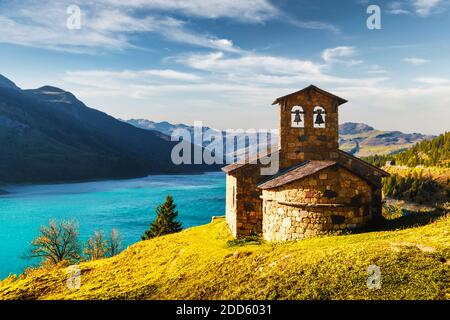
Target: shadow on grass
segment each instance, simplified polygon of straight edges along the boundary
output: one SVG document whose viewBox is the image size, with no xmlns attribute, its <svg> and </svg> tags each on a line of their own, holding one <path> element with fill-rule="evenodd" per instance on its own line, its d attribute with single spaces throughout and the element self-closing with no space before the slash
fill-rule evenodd
<svg viewBox="0 0 450 320">
<path fill-rule="evenodd" d="M 443 210 L 439 209 L 435 209 L 434 211 L 426 212 L 413 212 L 403 209 L 400 216 L 392 217 L 386 217 L 383 220 L 376 222 L 371 230 L 374 231 L 385 231 L 402 229 L 414 227 L 419 226 L 423 226 L 431 223 L 437 219 L 444 216 L 448 213 Z"/>
</svg>

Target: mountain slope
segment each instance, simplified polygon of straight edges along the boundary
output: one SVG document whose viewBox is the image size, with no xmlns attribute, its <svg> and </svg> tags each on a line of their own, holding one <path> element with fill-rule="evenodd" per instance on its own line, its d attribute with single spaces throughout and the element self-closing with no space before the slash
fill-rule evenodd
<svg viewBox="0 0 450 320">
<path fill-rule="evenodd" d="M 340 137 L 340 148 L 345 151 L 355 155 L 359 157 L 377 154 L 386 154 L 395 153 L 408 148 L 421 141 L 433 138 L 433 136 L 425 135 L 417 133 L 408 134 L 397 131 L 383 131 L 377 130 L 367 124 L 347 122 L 340 125 L 339 131 Z M 131 119 L 126 122 L 140 128 L 148 130 L 155 130 L 170 135 L 177 129 L 188 129 L 193 135 L 193 127 L 185 124 L 173 124 L 166 122 L 155 122 L 143 119 Z M 276 146 L 278 137 L 274 135 L 272 143 Z M 223 131 L 217 131 L 225 137 L 226 133 Z M 204 127 L 204 130 L 211 129 L 208 127 Z M 243 151 L 236 153 L 239 155 Z"/>
<path fill-rule="evenodd" d="M 224 219 L 217 219 L 210 224 L 185 230 L 179 233 L 136 243 L 114 258 L 78 264 L 81 271 L 81 287 L 77 290 L 69 290 L 66 286 L 69 271 L 65 268 L 36 270 L 18 278 L 10 277 L 0 283 L 0 299 L 252 299 L 450 299 L 450 232 L 450 217 L 446 216 L 428 225 L 393 231 L 381 231 L 349 235 L 329 236 L 279 244 L 228 246 L 229 235 Z M 381 290 L 371 290 L 366 287 L 370 274 L 367 270 L 370 265 L 379 266 L 381 273 Z M 394 222 L 390 228 L 396 227 Z"/>
<path fill-rule="evenodd" d="M 233 132 L 227 132 L 224 130 L 220 130 L 204 126 L 202 129 L 203 135 L 207 133 L 221 138 L 224 143 L 224 149 L 228 147 L 227 143 L 228 139 L 233 139 L 234 143 L 232 145 L 234 150 L 224 150 L 225 155 L 230 155 L 234 158 L 238 159 L 245 156 L 248 151 L 246 149 L 250 143 L 248 138 L 245 133 Z M 154 130 L 170 136 L 174 132 L 179 129 L 188 131 L 190 135 L 190 141 L 195 143 L 195 133 L 194 126 L 189 126 L 185 124 L 172 124 L 166 121 L 160 122 L 155 122 L 144 119 L 131 119 L 129 120 L 122 120 L 134 126 L 147 130 Z M 205 148 L 209 148 L 210 141 L 208 141 L 208 137 L 204 137 L 204 139 L 198 144 Z M 271 134 L 267 132 L 267 141 L 268 143 L 272 142 L 273 146 L 277 144 L 277 136 L 272 137 L 273 141 L 270 140 Z M 266 145 L 264 140 L 258 141 L 258 143 L 260 150 L 265 150 Z"/>
<path fill-rule="evenodd" d="M 119 178 L 143 176 L 152 173 L 190 172 L 214 169 L 206 166 L 175 166 L 170 159 L 171 150 L 176 143 L 170 141 L 169 137 L 158 132 L 139 129 L 116 119 L 100 111 L 89 108 L 70 93 L 58 88 L 47 86 L 32 90 L 22 90 L 12 85 L 10 81 L 3 77 L 0 82 L 0 142 L 2 149 L 0 156 L 0 182 L 30 182 L 61 181 L 108 178 Z"/>
<path fill-rule="evenodd" d="M 419 142 L 408 149 L 393 155 L 372 155 L 363 159 L 379 167 L 383 167 L 389 161 L 392 165 L 403 166 L 413 168 L 418 166 L 427 167 L 446 168 L 450 168 L 450 132 L 447 132 L 431 139 Z"/>
<path fill-rule="evenodd" d="M 381 131 L 362 123 L 344 123 L 340 125 L 340 148 L 345 151 L 359 157 L 368 156 L 376 154 L 389 154 L 396 153 L 411 147 L 416 143 L 425 140 L 432 139 L 434 136 L 419 134 L 421 133 L 403 133 L 399 131 Z"/>
</svg>

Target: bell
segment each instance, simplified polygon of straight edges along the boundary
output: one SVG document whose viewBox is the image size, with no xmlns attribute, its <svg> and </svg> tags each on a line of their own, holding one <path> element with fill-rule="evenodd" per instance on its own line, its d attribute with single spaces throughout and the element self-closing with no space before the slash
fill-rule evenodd
<svg viewBox="0 0 450 320">
<path fill-rule="evenodd" d="M 322 114 L 319 110 L 319 112 L 317 112 L 316 121 L 315 119 L 315 124 L 320 125 L 324 124 L 325 123 L 323 117 L 322 118 Z"/>
<path fill-rule="evenodd" d="M 298 123 L 297 124 L 297 125 L 301 122 L 302 122 L 300 114 L 300 111 L 298 110 L 295 111 L 295 115 L 294 122 Z"/>
</svg>

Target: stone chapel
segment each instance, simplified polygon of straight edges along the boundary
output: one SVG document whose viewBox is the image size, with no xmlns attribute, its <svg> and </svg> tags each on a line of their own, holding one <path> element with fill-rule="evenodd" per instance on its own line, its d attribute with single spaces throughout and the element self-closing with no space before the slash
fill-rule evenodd
<svg viewBox="0 0 450 320">
<path fill-rule="evenodd" d="M 266 241 L 278 241 L 295 240 L 325 233 L 332 230 L 354 229 L 369 226 L 375 220 L 381 218 L 381 181 L 388 173 L 339 149 L 339 134 L 338 113 L 339 107 L 348 101 L 312 85 L 301 90 L 276 99 L 272 105 L 279 105 L 279 149 L 272 152 L 279 152 L 279 172 L 272 176 L 261 176 L 261 163 L 248 160 L 247 162 L 230 164 L 222 169 L 226 174 L 226 221 L 234 237 L 242 237 L 259 233 Z"/>
</svg>

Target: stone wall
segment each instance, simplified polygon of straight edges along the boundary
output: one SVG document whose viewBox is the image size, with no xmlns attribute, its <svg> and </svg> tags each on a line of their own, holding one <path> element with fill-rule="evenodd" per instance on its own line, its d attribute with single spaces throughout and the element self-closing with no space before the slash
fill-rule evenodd
<svg viewBox="0 0 450 320">
<path fill-rule="evenodd" d="M 236 177 L 230 175 L 226 175 L 226 221 L 232 235 L 236 237 L 236 205 L 235 203 L 236 199 L 237 181 Z"/>
<path fill-rule="evenodd" d="M 337 167 L 326 169 L 304 179 L 278 188 L 263 190 L 263 238 L 268 241 L 280 241 L 302 239 L 310 236 L 319 235 L 334 230 L 352 229 L 366 226 L 372 219 L 372 188 L 368 183 L 344 168 Z"/>
<path fill-rule="evenodd" d="M 263 178 L 260 174 L 260 165 L 252 165 L 241 169 L 231 175 L 227 175 L 226 204 L 226 220 L 231 232 L 233 236 L 238 237 L 248 236 L 254 234 L 261 234 L 262 230 L 262 201 L 261 197 L 262 191 L 257 187 L 257 183 Z M 233 193 L 235 201 L 233 201 Z"/>
<path fill-rule="evenodd" d="M 261 234 L 262 230 L 262 201 L 261 197 L 262 191 L 257 186 L 258 182 L 262 179 L 260 173 L 260 165 L 253 165 L 241 170 L 237 176 L 237 214 L 236 218 L 237 230 L 237 237 L 247 236 L 254 234 Z"/>
</svg>

